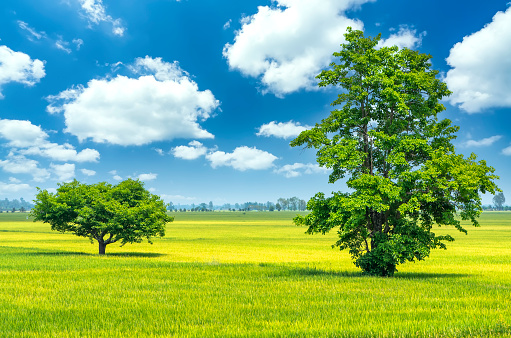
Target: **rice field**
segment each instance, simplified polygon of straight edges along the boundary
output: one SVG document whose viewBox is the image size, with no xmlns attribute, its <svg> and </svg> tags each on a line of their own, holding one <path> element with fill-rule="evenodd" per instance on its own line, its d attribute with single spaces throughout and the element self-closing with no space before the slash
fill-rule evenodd
<svg viewBox="0 0 511 338">
<path fill-rule="evenodd" d="M 352 263 L 348 254 L 331 248 L 336 238 L 335 232 L 325 235 L 304 235 L 305 229 L 292 225 L 293 212 L 210 212 L 206 213 L 174 213 L 176 220 L 168 225 L 166 237 L 154 240 L 154 244 L 142 243 L 121 247 L 117 244 L 107 245 L 105 256 L 98 256 L 97 244 L 73 235 L 52 232 L 47 224 L 33 222 L 24 214 L 0 214 L 0 337 L 368 337 L 511 337 L 511 212 L 484 212 L 480 228 L 467 227 L 468 235 L 457 233 L 453 228 L 440 228 L 435 232 L 452 234 L 457 241 L 448 244 L 448 250 L 435 250 L 426 261 L 401 265 L 393 278 L 365 277 Z"/>
</svg>

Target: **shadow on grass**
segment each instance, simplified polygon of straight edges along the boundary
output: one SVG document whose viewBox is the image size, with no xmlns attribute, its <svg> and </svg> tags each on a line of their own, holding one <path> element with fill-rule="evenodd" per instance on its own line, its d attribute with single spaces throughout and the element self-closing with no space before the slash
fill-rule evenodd
<svg viewBox="0 0 511 338">
<path fill-rule="evenodd" d="M 33 256 L 78 256 L 101 257 L 98 253 L 90 253 L 74 251 L 55 251 L 57 250 L 49 251 L 39 250 L 36 248 L 10 247 L 6 246 L 0 246 L 1 249 L 7 249 L 2 254 L 12 255 Z M 144 257 L 148 258 L 165 256 L 165 254 L 157 253 L 136 252 L 114 253 L 107 253 L 103 257 Z"/>
<path fill-rule="evenodd" d="M 107 253 L 103 256 L 98 255 L 100 254 L 94 254 L 81 252 L 65 251 L 58 251 L 44 252 L 34 252 L 24 253 L 22 254 L 37 256 L 70 256 L 74 255 L 87 256 L 108 257 L 143 257 L 148 258 L 165 256 L 164 254 L 156 253 L 131 252 L 123 253 Z"/>
<path fill-rule="evenodd" d="M 297 269 L 292 269 L 290 273 L 294 275 L 305 276 L 322 276 L 343 277 L 362 277 L 365 275 L 361 272 L 355 271 L 330 271 L 321 269 L 313 268 L 301 268 Z"/>
<path fill-rule="evenodd" d="M 105 257 L 106 256 L 123 257 L 159 257 L 166 256 L 165 254 L 157 253 L 136 252 L 127 252 L 125 253 L 106 253 Z"/>
<path fill-rule="evenodd" d="M 402 273 L 398 272 L 391 278 L 402 279 L 427 279 L 450 278 L 460 278 L 469 277 L 472 275 L 467 274 L 445 273 L 432 273 L 410 272 L 404 272 Z"/>
<path fill-rule="evenodd" d="M 298 267 L 300 268 L 286 266 L 286 265 L 271 264 L 265 263 L 260 263 L 259 266 L 273 269 L 275 273 L 275 276 L 326 276 L 337 277 L 364 277 L 365 275 L 360 271 L 344 271 L 328 270 L 320 269 L 313 267 Z"/>
<path fill-rule="evenodd" d="M 35 251 L 31 252 L 20 252 L 21 255 L 38 256 L 93 256 L 93 255 L 89 253 L 70 251 Z"/>
<path fill-rule="evenodd" d="M 445 278 L 460 278 L 469 277 L 472 275 L 466 274 L 444 273 L 432 273 L 410 272 L 397 273 L 392 277 L 383 277 L 373 276 L 366 274 L 362 271 L 350 271 L 328 270 L 320 269 L 313 267 L 302 267 L 298 268 L 292 267 L 287 267 L 280 265 L 262 263 L 258 266 L 270 268 L 274 270 L 274 276 L 326 276 L 333 277 L 356 278 L 364 277 L 371 278 L 391 278 L 398 279 L 419 280 L 423 280 Z"/>
</svg>

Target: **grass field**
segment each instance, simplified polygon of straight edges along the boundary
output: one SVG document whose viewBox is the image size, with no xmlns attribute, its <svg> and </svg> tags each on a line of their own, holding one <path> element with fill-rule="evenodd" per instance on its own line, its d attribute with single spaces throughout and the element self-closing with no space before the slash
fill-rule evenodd
<svg viewBox="0 0 511 338">
<path fill-rule="evenodd" d="M 468 236 L 443 227 L 436 232 L 453 234 L 457 241 L 448 244 L 448 250 L 437 250 L 424 262 L 403 264 L 393 278 L 364 277 L 352 263 L 348 254 L 331 248 L 336 236 L 335 232 L 327 235 L 304 235 L 305 229 L 293 225 L 291 212 L 177 213 L 175 222 L 168 225 L 166 237 L 155 240 L 153 245 L 145 243 L 125 246 L 108 245 L 106 257 L 97 255 L 97 245 L 75 235 L 52 232 L 46 224 L 34 223 L 24 214 L 0 214 L 0 337 L 165 337 L 169 336 L 212 337 L 511 337 L 511 213 L 487 212 L 482 215 L 480 228 L 468 227 Z"/>
</svg>

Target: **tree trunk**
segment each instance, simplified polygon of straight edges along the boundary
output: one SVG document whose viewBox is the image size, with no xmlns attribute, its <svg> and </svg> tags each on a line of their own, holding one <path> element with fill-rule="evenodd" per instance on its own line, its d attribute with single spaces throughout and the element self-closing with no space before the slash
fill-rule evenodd
<svg viewBox="0 0 511 338">
<path fill-rule="evenodd" d="M 105 253 L 105 249 L 107 244 L 106 244 L 103 242 L 98 242 L 99 244 L 99 255 L 104 255 Z"/>
<path fill-rule="evenodd" d="M 385 214 L 382 212 L 378 212 L 370 209 L 368 212 L 372 225 L 373 236 L 371 239 L 371 251 L 373 251 L 376 247 L 376 243 L 374 240 L 374 236 L 378 233 L 384 232 L 383 231 L 383 225 L 385 222 Z"/>
</svg>

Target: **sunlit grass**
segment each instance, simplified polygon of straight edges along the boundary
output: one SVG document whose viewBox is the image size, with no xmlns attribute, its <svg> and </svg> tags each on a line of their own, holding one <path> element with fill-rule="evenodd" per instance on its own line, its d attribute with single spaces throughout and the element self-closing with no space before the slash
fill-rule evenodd
<svg viewBox="0 0 511 338">
<path fill-rule="evenodd" d="M 352 263 L 347 253 L 332 249 L 337 234 L 308 236 L 304 234 L 305 229 L 292 225 L 293 212 L 216 213 L 175 213 L 176 221 L 168 225 L 166 237 L 155 240 L 153 245 L 145 243 L 125 246 L 108 245 L 104 257 L 97 255 L 98 246 L 74 235 L 51 232 L 47 224 L 33 223 L 21 214 L 0 215 L 0 337 L 141 337 L 164 336 L 219 337 L 267 336 L 326 337 L 489 337 L 511 337 L 511 213 L 484 213 L 479 228 L 468 228 L 469 235 L 456 233 L 452 228 L 434 229 L 439 233 L 451 233 L 457 241 L 448 244 L 448 250 L 436 250 L 426 261 L 399 266 L 394 278 L 364 277 Z"/>
</svg>

